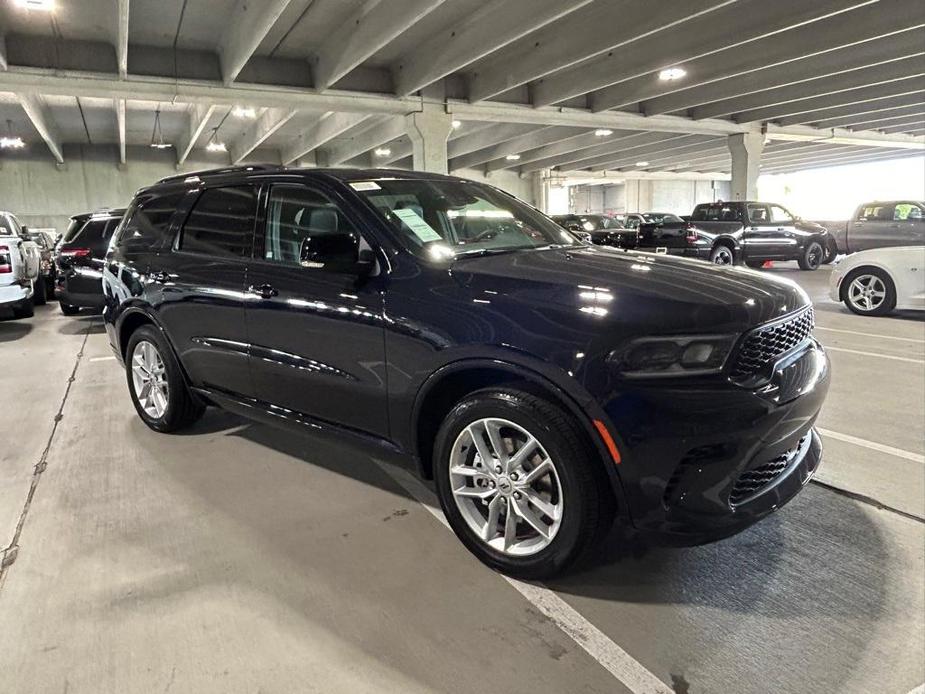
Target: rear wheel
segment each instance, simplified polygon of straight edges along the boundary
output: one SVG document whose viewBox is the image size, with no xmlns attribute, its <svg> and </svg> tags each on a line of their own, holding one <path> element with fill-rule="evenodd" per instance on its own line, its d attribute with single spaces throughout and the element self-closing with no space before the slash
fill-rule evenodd
<svg viewBox="0 0 925 694">
<path fill-rule="evenodd" d="M 710 255 L 710 261 L 718 265 L 733 265 L 735 262 L 735 256 L 732 248 L 723 244 L 721 244 L 714 247 Z"/>
<path fill-rule="evenodd" d="M 834 261 L 838 254 L 838 249 L 836 241 L 832 236 L 828 236 L 825 241 L 824 247 L 825 253 L 821 264 L 830 264 Z"/>
<path fill-rule="evenodd" d="M 149 427 L 160 432 L 173 432 L 190 426 L 202 416 L 204 408 L 190 393 L 173 352 L 159 330 L 148 324 L 137 329 L 130 337 L 126 351 L 126 369 L 128 385 L 132 400 L 138 414 Z"/>
<path fill-rule="evenodd" d="M 46 279 L 40 276 L 33 282 L 33 299 L 34 305 L 45 305 L 47 300 L 47 285 L 45 280 Z"/>
<path fill-rule="evenodd" d="M 22 302 L 17 306 L 13 307 L 13 313 L 15 318 L 28 318 L 34 316 L 34 307 L 33 298 L 31 297 Z"/>
<path fill-rule="evenodd" d="M 59 301 L 59 305 L 61 310 L 64 315 L 71 316 L 76 315 L 80 310 L 78 306 L 68 304 L 62 301 Z"/>
<path fill-rule="evenodd" d="M 847 307 L 853 312 L 860 315 L 875 316 L 881 316 L 889 314 L 895 307 L 897 299 L 895 286 L 888 274 L 877 268 L 859 268 L 848 275 L 844 281 L 843 299 Z"/>
<path fill-rule="evenodd" d="M 813 271 L 818 269 L 821 265 L 825 256 L 825 252 L 821 244 L 817 241 L 812 241 L 806 245 L 798 259 L 798 263 L 801 270 Z"/>
<path fill-rule="evenodd" d="M 614 515 L 614 502 L 605 473 L 596 462 L 596 453 L 586 440 L 572 416 L 553 403 L 515 387 L 481 390 L 467 396 L 446 416 L 435 442 L 435 480 L 441 504 L 451 527 L 466 547 L 488 566 L 513 576 L 531 579 L 545 578 L 560 573 L 590 552 L 610 530 Z"/>
</svg>

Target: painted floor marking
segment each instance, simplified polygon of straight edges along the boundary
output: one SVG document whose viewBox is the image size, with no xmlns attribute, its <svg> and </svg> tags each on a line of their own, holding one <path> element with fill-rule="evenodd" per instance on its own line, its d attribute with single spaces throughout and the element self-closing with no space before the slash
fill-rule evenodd
<svg viewBox="0 0 925 694">
<path fill-rule="evenodd" d="M 110 355 L 108 356 L 104 356 L 92 357 L 87 361 L 93 362 L 97 362 L 111 360 L 115 360 L 116 356 Z"/>
<path fill-rule="evenodd" d="M 850 353 L 864 356 L 868 356 L 905 362 L 925 365 L 925 360 L 884 354 L 875 352 L 864 351 L 828 346 L 824 346 L 826 351 L 841 352 Z"/>
<path fill-rule="evenodd" d="M 525 582 L 498 574 L 554 623 L 577 644 L 606 669 L 623 685 L 635 694 L 674 694 L 673 690 L 591 623 L 553 591 L 541 585 Z M 440 522 L 450 529 L 434 493 L 415 477 L 403 469 L 376 461 L 379 467 L 414 498 Z"/>
<path fill-rule="evenodd" d="M 817 431 L 824 436 L 894 456 L 920 463 L 925 464 L 925 455 L 912 452 L 849 435 L 822 428 L 817 427 Z"/>
<path fill-rule="evenodd" d="M 861 332 L 850 330 L 830 328 L 822 326 L 816 325 L 814 330 L 822 330 L 832 332 L 848 334 L 858 336 L 892 340 L 918 343 L 925 344 L 925 339 L 882 335 L 871 333 Z"/>
</svg>

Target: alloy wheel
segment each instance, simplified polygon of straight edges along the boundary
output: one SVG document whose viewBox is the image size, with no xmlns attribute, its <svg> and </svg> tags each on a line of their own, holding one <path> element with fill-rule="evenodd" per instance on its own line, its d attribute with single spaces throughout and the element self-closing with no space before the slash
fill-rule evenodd
<svg viewBox="0 0 925 694">
<path fill-rule="evenodd" d="M 812 268 L 818 268 L 822 263 L 824 255 L 824 251 L 820 244 L 814 242 L 810 247 L 807 254 L 807 265 Z"/>
<path fill-rule="evenodd" d="M 726 247 L 720 247 L 713 253 L 713 260 L 714 264 L 725 265 L 731 265 L 733 262 L 732 252 Z"/>
<path fill-rule="evenodd" d="M 133 351 L 131 362 L 132 381 L 135 395 L 139 404 L 146 414 L 155 419 L 160 419 L 166 411 L 168 402 L 168 387 L 166 371 L 164 362 L 156 346 L 147 340 L 141 340 L 136 345 Z"/>
<path fill-rule="evenodd" d="M 559 530 L 563 514 L 563 494 L 555 463 L 535 436 L 519 425 L 501 418 L 483 418 L 469 424 L 455 439 L 449 459 L 449 475 L 452 494 L 456 505 L 470 529 L 488 546 L 507 555 L 524 556 L 535 554 L 550 545 Z"/>
<path fill-rule="evenodd" d="M 859 310 L 867 312 L 876 310 L 884 301 L 886 297 L 886 287 L 880 278 L 871 274 L 864 274 L 857 277 L 851 282 L 848 288 L 848 300 Z"/>
</svg>

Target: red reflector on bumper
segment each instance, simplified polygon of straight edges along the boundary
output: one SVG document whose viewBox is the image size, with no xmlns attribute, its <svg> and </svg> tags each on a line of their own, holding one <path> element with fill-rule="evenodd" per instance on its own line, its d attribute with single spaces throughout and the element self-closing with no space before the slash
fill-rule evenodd
<svg viewBox="0 0 925 694">
<path fill-rule="evenodd" d="M 597 419 L 593 420 L 594 425 L 605 444 L 615 464 L 621 464 L 621 456 L 614 441 L 603 422 Z"/>
</svg>

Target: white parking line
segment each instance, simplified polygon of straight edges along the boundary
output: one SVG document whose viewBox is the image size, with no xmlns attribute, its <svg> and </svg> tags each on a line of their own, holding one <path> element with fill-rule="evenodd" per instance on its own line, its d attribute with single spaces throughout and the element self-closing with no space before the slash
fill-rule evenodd
<svg viewBox="0 0 925 694">
<path fill-rule="evenodd" d="M 902 337 L 881 335 L 872 333 L 860 332 L 850 330 L 830 328 L 822 326 L 816 325 L 814 329 L 847 334 L 883 339 L 900 341 L 913 342 L 925 344 L 925 339 L 915 338 L 908 338 Z"/>
<path fill-rule="evenodd" d="M 880 353 L 856 350 L 829 346 L 825 346 L 826 351 L 842 352 L 893 360 L 924 365 L 925 365 L 925 360 L 884 354 Z"/>
<path fill-rule="evenodd" d="M 674 694 L 673 689 L 663 682 L 551 590 L 541 585 L 524 582 L 499 574 L 503 578 L 618 680 L 623 685 L 635 694 Z M 420 503 L 445 527 L 449 527 L 434 493 L 415 477 L 403 469 L 376 461 L 377 465 L 390 477 Z"/>
<path fill-rule="evenodd" d="M 849 435 L 817 427 L 817 431 L 824 436 L 849 443 L 894 456 L 925 464 L 925 455 L 912 452 Z"/>
<path fill-rule="evenodd" d="M 113 354 L 108 356 L 104 356 L 92 357 L 87 361 L 94 362 L 104 361 L 111 360 L 115 360 L 116 358 Z"/>
</svg>

